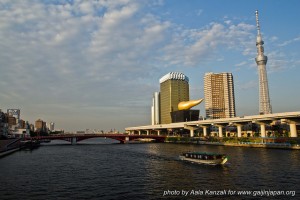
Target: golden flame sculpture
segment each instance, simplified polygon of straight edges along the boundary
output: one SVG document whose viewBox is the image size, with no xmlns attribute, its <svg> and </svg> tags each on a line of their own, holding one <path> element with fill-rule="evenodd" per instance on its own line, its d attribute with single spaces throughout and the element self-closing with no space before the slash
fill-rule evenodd
<svg viewBox="0 0 300 200">
<path fill-rule="evenodd" d="M 178 110 L 187 110 L 201 103 L 204 99 L 201 99 L 197 100 L 193 100 L 180 102 L 178 105 Z"/>
</svg>

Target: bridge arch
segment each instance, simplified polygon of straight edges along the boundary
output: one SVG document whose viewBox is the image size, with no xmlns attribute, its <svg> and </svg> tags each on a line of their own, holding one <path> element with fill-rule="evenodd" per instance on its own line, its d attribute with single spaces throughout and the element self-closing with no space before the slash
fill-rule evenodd
<svg viewBox="0 0 300 200">
<path fill-rule="evenodd" d="M 164 142 L 165 138 L 165 136 L 149 135 L 137 135 L 117 134 L 71 134 L 65 134 L 63 135 L 56 135 L 44 136 L 40 136 L 25 138 L 25 140 L 62 140 L 71 142 L 73 144 L 80 141 L 92 138 L 101 137 L 103 137 L 113 139 L 118 141 L 121 143 L 125 143 L 126 141 L 130 141 L 135 140 L 141 138 L 146 138 L 153 139 L 159 142 Z"/>
</svg>

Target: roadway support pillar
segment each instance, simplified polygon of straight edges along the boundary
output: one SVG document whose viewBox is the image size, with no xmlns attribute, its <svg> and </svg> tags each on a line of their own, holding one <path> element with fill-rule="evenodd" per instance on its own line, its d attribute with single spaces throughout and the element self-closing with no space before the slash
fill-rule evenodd
<svg viewBox="0 0 300 200">
<path fill-rule="evenodd" d="M 212 126 L 214 126 L 218 127 L 218 137 L 223 137 L 223 129 L 224 125 L 216 124 L 212 124 Z"/>
<path fill-rule="evenodd" d="M 206 137 L 207 135 L 207 130 L 208 126 L 203 125 L 199 125 L 199 127 L 203 128 L 203 136 Z"/>
<path fill-rule="evenodd" d="M 207 135 L 207 127 L 205 126 L 203 126 L 203 136 L 206 137 Z"/>
<path fill-rule="evenodd" d="M 148 130 L 146 130 L 146 131 L 146 132 L 148 136 L 150 131 Z"/>
<path fill-rule="evenodd" d="M 160 136 L 160 132 L 162 131 L 158 130 L 157 131 L 157 135 Z"/>
<path fill-rule="evenodd" d="M 266 135 L 265 124 L 261 123 L 260 123 L 261 137 L 266 137 Z"/>
<path fill-rule="evenodd" d="M 283 119 L 282 118 L 281 123 L 288 123 L 290 128 L 290 137 L 297 137 L 297 129 L 296 124 L 299 123 L 300 123 L 300 120 L 298 119 Z"/>
<path fill-rule="evenodd" d="M 237 136 L 238 138 L 242 137 L 242 126 L 246 124 L 247 123 L 231 123 L 228 125 L 232 126 L 236 126 L 237 128 Z"/>
<path fill-rule="evenodd" d="M 141 135 L 141 130 L 140 131 L 139 129 L 138 134 Z"/>
<path fill-rule="evenodd" d="M 270 124 L 273 123 L 273 120 L 264 120 L 260 121 L 252 121 L 252 123 L 255 123 L 260 125 L 260 127 L 261 137 L 265 137 L 267 136 L 266 133 L 266 124 Z"/>
<path fill-rule="evenodd" d="M 77 143 L 77 138 L 76 137 L 72 137 L 71 139 L 71 143 L 72 145 L 76 145 Z"/>
<path fill-rule="evenodd" d="M 190 137 L 194 137 L 194 129 L 190 129 Z"/>
<path fill-rule="evenodd" d="M 297 134 L 296 123 L 291 123 L 289 124 L 290 128 L 290 135 L 291 133 L 290 137 L 297 137 Z"/>
<path fill-rule="evenodd" d="M 242 134 L 242 125 L 237 125 L 237 137 L 239 137 L 240 138 Z"/>
<path fill-rule="evenodd" d="M 219 137 L 223 137 L 223 126 L 218 126 L 219 132 Z"/>
<path fill-rule="evenodd" d="M 188 130 L 190 130 L 190 137 L 194 137 L 194 130 L 196 130 L 200 128 L 197 126 L 192 126 L 184 125 L 184 128 Z"/>
</svg>

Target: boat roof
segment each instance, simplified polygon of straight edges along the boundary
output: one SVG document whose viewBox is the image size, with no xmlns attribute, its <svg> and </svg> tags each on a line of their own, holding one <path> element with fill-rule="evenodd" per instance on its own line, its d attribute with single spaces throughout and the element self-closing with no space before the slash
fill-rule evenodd
<svg viewBox="0 0 300 200">
<path fill-rule="evenodd" d="M 189 154 L 200 155 L 224 155 L 226 154 L 222 154 L 211 152 L 185 152 Z"/>
</svg>

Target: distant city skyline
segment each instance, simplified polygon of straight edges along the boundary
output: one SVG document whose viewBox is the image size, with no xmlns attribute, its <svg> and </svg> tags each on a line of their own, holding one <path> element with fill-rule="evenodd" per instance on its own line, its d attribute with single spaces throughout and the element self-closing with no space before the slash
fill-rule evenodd
<svg viewBox="0 0 300 200">
<path fill-rule="evenodd" d="M 236 116 L 259 114 L 259 89 L 258 72 L 255 60 L 256 54 L 256 26 L 255 11 L 258 10 L 266 54 L 268 58 L 267 70 L 271 103 L 273 113 L 295 111 L 300 111 L 300 93 L 298 89 L 298 79 L 300 72 L 300 39 L 299 12 L 300 2 L 296 0 L 284 1 L 259 0 L 247 1 L 190 0 L 188 4 L 185 0 L 159 0 L 69 1 L 65 0 L 52 2 L 25 0 L 8 1 L 2 0 L 0 4 L 0 109 L 4 110 L 12 108 L 21 109 L 21 118 L 32 123 L 39 118 L 49 122 L 55 122 L 55 128 L 69 131 L 91 129 L 109 130 L 114 129 L 123 131 L 125 127 L 147 125 L 151 123 L 151 98 L 154 92 L 159 90 L 158 78 L 171 71 L 181 72 L 189 77 L 190 99 L 204 98 L 203 76 L 207 72 L 232 72 L 235 82 Z M 205 116 L 204 103 L 194 108 L 200 110 L 200 115 Z"/>
</svg>

